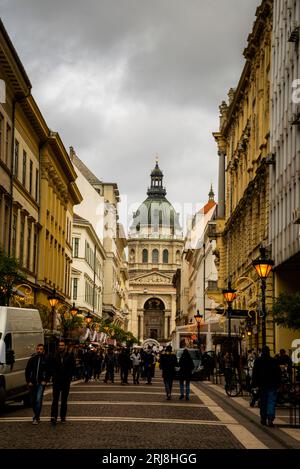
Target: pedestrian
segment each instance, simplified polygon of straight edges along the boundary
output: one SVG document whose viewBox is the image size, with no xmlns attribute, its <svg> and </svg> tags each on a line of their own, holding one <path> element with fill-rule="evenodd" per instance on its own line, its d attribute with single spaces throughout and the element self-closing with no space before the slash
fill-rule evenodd
<svg viewBox="0 0 300 469">
<path fill-rule="evenodd" d="M 192 372 L 194 368 L 194 363 L 190 354 L 188 350 L 186 349 L 185 348 L 179 360 L 179 373 L 180 391 L 180 395 L 179 399 L 181 400 L 184 399 L 184 387 L 185 389 L 185 394 L 186 400 L 189 400 L 190 396 L 190 383 L 192 375 Z"/>
<path fill-rule="evenodd" d="M 154 362 L 154 358 L 151 347 L 149 345 L 148 348 L 145 352 L 143 356 L 143 363 L 145 379 L 147 379 L 147 384 L 151 385 L 152 383 L 152 376 L 153 370 L 152 370 Z"/>
<path fill-rule="evenodd" d="M 98 351 L 100 350 L 96 351 L 93 357 L 93 373 L 94 379 L 95 381 L 100 379 L 100 376 L 102 369 L 103 356 L 102 351 Z"/>
<path fill-rule="evenodd" d="M 260 357 L 256 359 L 253 369 L 252 385 L 259 388 L 260 402 L 260 407 L 261 425 L 267 425 L 274 428 L 275 410 L 277 395 L 277 390 L 280 386 L 281 376 L 280 368 L 275 358 L 270 357 L 270 347 L 264 346 Z"/>
<path fill-rule="evenodd" d="M 125 347 L 123 347 L 119 355 L 119 361 L 118 359 L 120 369 L 120 373 L 121 383 L 122 385 L 127 384 L 128 384 L 128 374 L 129 370 L 131 367 L 131 362 L 129 350 Z"/>
<path fill-rule="evenodd" d="M 93 367 L 94 353 L 89 347 L 85 352 L 83 356 L 84 372 L 84 376 L 86 384 L 92 377 Z"/>
<path fill-rule="evenodd" d="M 51 409 L 51 422 L 54 426 L 57 422 L 59 397 L 61 396 L 60 416 L 62 424 L 66 422 L 67 406 L 67 402 L 70 386 L 75 367 L 75 361 L 73 353 L 67 352 L 65 341 L 61 339 L 58 345 L 58 350 L 51 359 L 50 365 L 50 369 L 53 385 L 53 397 Z"/>
<path fill-rule="evenodd" d="M 168 401 L 169 400 L 171 399 L 172 390 L 172 386 L 175 375 L 175 369 L 177 365 L 177 360 L 176 356 L 172 351 L 172 345 L 167 345 L 165 353 L 162 354 L 160 358 L 160 369 L 162 370 L 162 374 L 165 386 L 165 388 Z"/>
<path fill-rule="evenodd" d="M 50 375 L 49 370 L 49 362 L 47 357 L 45 353 L 44 345 L 39 343 L 36 347 L 36 352 L 29 360 L 26 366 L 25 371 L 25 375 L 26 381 L 30 391 L 32 408 L 34 413 L 32 423 L 37 425 L 40 421 L 40 417 L 42 406 L 44 390 L 46 385 L 49 380 Z"/>
<path fill-rule="evenodd" d="M 203 369 L 204 379 L 210 380 L 210 377 L 212 373 L 213 375 L 214 365 L 214 360 L 208 352 L 204 352 L 202 355 L 202 359 Z"/>
<path fill-rule="evenodd" d="M 131 356 L 133 371 L 133 384 L 139 384 L 140 369 L 141 361 L 141 356 L 138 349 L 135 347 Z"/>
<path fill-rule="evenodd" d="M 106 384 L 109 379 L 113 385 L 114 381 L 114 373 L 117 360 L 113 348 L 109 347 L 107 353 L 105 357 L 104 362 L 106 368 L 106 372 L 104 381 Z"/>
<path fill-rule="evenodd" d="M 234 363 L 233 356 L 231 352 L 232 351 L 227 351 L 224 356 L 224 372 L 225 384 L 225 388 L 226 390 L 229 386 L 230 387 L 232 377 L 234 369 Z"/>
</svg>

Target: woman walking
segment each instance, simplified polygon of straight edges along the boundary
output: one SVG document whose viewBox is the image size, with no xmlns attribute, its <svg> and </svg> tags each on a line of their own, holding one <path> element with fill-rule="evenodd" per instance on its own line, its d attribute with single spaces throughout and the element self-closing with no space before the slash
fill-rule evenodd
<svg viewBox="0 0 300 469">
<path fill-rule="evenodd" d="M 190 383 L 192 375 L 192 372 L 194 368 L 194 364 L 190 354 L 188 350 L 186 349 L 185 348 L 179 361 L 179 370 L 180 392 L 180 396 L 179 398 L 181 401 L 184 397 L 184 389 L 185 387 L 185 392 L 186 400 L 189 400 L 190 396 Z"/>
</svg>

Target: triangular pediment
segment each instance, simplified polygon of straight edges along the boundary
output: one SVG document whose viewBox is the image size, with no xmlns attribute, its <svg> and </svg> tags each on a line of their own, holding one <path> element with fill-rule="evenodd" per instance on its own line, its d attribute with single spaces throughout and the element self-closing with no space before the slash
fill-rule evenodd
<svg viewBox="0 0 300 469">
<path fill-rule="evenodd" d="M 131 279 L 130 280 L 130 284 L 157 285 L 171 285 L 172 283 L 172 278 L 169 276 L 165 274 L 158 272 L 150 272 L 152 273 L 148 273 L 137 276 Z"/>
</svg>

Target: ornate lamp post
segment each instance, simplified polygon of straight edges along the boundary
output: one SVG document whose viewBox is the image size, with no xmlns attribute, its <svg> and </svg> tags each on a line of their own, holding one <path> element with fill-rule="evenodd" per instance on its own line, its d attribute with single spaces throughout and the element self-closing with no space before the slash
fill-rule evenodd
<svg viewBox="0 0 300 469">
<path fill-rule="evenodd" d="M 274 261 L 268 258 L 266 254 L 266 248 L 260 248 L 260 257 L 252 262 L 252 264 L 261 280 L 262 302 L 262 345 L 265 346 L 266 344 L 266 314 L 267 316 L 266 307 L 266 281 L 268 276 L 272 270 L 272 268 L 274 265 Z"/>
<path fill-rule="evenodd" d="M 230 352 L 231 350 L 231 321 L 232 307 L 232 303 L 236 298 L 236 290 L 232 289 L 231 282 L 229 280 L 227 289 L 222 290 L 223 295 L 228 307 L 227 311 L 228 315 L 228 337 Z"/>
<path fill-rule="evenodd" d="M 197 341 L 199 347 L 201 344 L 200 331 L 200 327 L 203 316 L 204 315 L 200 314 L 199 310 L 197 310 L 197 314 L 195 315 L 194 316 L 195 319 L 197 324 Z"/>
<path fill-rule="evenodd" d="M 51 328 L 53 332 L 55 325 L 55 308 L 57 305 L 59 301 L 59 297 L 56 295 L 56 291 L 57 290 L 53 289 L 52 294 L 48 296 L 48 300 L 50 304 L 52 312 L 52 326 Z"/>
</svg>

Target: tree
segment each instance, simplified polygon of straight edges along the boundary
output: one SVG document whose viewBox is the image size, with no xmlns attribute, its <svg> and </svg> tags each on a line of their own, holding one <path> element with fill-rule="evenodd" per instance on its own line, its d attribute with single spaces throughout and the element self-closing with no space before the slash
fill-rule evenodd
<svg viewBox="0 0 300 469">
<path fill-rule="evenodd" d="M 11 297 L 13 293 L 13 286 L 23 282 L 26 280 L 25 276 L 19 273 L 20 264 L 17 259 L 13 257 L 8 255 L 0 248 L 0 305 L 5 306 L 9 306 L 9 302 Z"/>
<path fill-rule="evenodd" d="M 82 327 L 83 323 L 83 317 L 84 316 L 80 315 L 73 316 L 67 311 L 61 314 L 60 315 L 60 325 L 62 334 L 64 338 L 79 338 L 81 332 L 80 328 Z"/>
<path fill-rule="evenodd" d="M 273 314 L 275 323 L 283 327 L 288 328 L 294 330 L 300 330 L 300 292 L 294 293 L 290 293 L 284 292 L 279 295 L 274 304 L 273 309 Z"/>
</svg>

